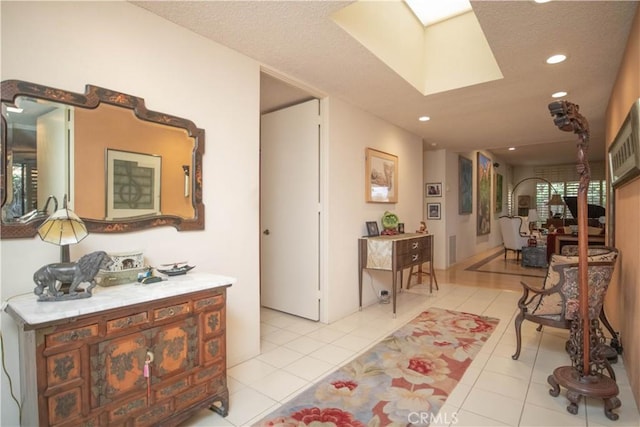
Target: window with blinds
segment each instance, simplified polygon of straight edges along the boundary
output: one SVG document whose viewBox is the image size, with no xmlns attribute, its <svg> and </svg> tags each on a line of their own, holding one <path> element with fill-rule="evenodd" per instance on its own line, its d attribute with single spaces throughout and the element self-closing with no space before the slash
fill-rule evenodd
<svg viewBox="0 0 640 427">
<path fill-rule="evenodd" d="M 551 186 L 545 182 L 536 183 L 536 206 L 538 214 L 542 221 L 554 216 L 561 218 L 574 218 L 566 205 L 558 206 L 549 206 L 549 202 L 552 196 L 556 193 L 563 197 L 566 196 L 578 196 L 579 181 L 555 182 L 551 181 Z M 606 180 L 591 180 L 587 192 L 587 203 L 605 207 L 606 199 Z"/>
<path fill-rule="evenodd" d="M 534 176 L 545 179 L 551 183 L 551 185 L 545 182 L 540 182 L 536 184 L 536 207 L 541 220 L 544 221 L 550 217 L 554 216 L 562 218 L 574 218 L 566 205 L 558 206 L 549 206 L 549 199 L 556 193 L 563 197 L 566 196 L 578 196 L 579 176 L 577 172 L 576 165 L 556 165 L 554 166 L 543 166 L 534 168 Z M 590 165 L 590 182 L 587 193 L 587 203 L 602 206 L 606 206 L 606 187 L 605 166 L 604 162 L 592 162 Z"/>
</svg>

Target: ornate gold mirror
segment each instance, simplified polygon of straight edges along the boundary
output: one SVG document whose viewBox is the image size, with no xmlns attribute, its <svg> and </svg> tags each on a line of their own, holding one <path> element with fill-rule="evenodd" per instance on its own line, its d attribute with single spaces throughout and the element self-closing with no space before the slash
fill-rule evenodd
<svg viewBox="0 0 640 427">
<path fill-rule="evenodd" d="M 202 158 L 204 151 L 204 131 L 189 120 L 148 110 L 141 98 L 90 85 L 86 86 L 85 94 L 74 93 L 18 80 L 8 80 L 1 83 L 2 105 L 2 163 L 0 173 L 0 195 L 2 203 L 1 238 L 35 237 L 39 225 L 55 210 L 52 200 L 61 202 L 68 194 L 69 205 L 83 220 L 90 232 L 125 232 L 160 226 L 173 226 L 179 230 L 204 230 L 204 206 L 202 202 Z"/>
</svg>

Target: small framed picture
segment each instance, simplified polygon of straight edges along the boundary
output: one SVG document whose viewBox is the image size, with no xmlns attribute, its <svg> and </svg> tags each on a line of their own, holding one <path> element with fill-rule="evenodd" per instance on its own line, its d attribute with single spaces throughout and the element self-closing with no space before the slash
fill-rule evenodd
<svg viewBox="0 0 640 427">
<path fill-rule="evenodd" d="M 432 220 L 440 220 L 441 218 L 441 204 L 439 203 L 427 203 L 427 219 Z"/>
<path fill-rule="evenodd" d="M 442 183 L 426 183 L 425 186 L 425 197 L 441 197 L 442 195 Z"/>
<path fill-rule="evenodd" d="M 366 221 L 367 235 L 368 237 L 379 236 L 379 231 L 378 227 L 377 222 L 373 221 L 368 221 L 367 223 Z"/>
</svg>

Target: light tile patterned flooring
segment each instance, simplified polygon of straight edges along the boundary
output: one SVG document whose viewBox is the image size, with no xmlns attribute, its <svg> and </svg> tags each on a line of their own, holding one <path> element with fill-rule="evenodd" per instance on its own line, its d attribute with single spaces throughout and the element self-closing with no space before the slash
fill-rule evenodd
<svg viewBox="0 0 640 427">
<path fill-rule="evenodd" d="M 485 315 L 501 319 L 498 327 L 476 357 L 440 412 L 440 422 L 431 425 L 458 427 L 485 426 L 541 426 L 640 427 L 640 414 L 634 400 L 622 359 L 614 366 L 623 406 L 615 411 L 621 416 L 616 422 L 606 419 L 601 400 L 590 399 L 580 405 L 578 414 L 572 415 L 566 411 L 567 402 L 564 389 L 557 398 L 549 396 L 547 378 L 554 368 L 571 363 L 563 348 L 569 333 L 553 328 L 544 328 L 541 333 L 534 330 L 537 325 L 524 321 L 523 326 L 523 349 L 518 362 L 510 359 L 516 347 L 513 319 L 520 294 L 517 290 L 520 276 L 465 272 L 462 266 L 438 273 L 440 290 L 430 295 L 426 285 L 413 286 L 399 295 L 397 319 L 391 318 L 391 304 L 375 304 L 329 325 L 313 322 L 268 309 L 261 310 L 261 355 L 228 369 L 230 400 L 230 413 L 225 419 L 208 410 L 203 410 L 183 425 L 188 426 L 249 426 L 326 375 L 361 353 L 430 306 Z"/>
</svg>

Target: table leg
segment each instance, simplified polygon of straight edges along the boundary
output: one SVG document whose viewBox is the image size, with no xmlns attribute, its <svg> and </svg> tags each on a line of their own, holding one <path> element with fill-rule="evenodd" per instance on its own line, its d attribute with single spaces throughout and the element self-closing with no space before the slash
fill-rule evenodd
<svg viewBox="0 0 640 427">
<path fill-rule="evenodd" d="M 359 242 L 358 259 L 358 279 L 359 301 L 359 311 L 363 310 L 362 309 L 362 290 L 363 268 L 364 268 L 363 257 L 366 257 L 364 253 L 363 253 L 366 249 L 366 242 L 361 241 Z"/>
<path fill-rule="evenodd" d="M 396 318 L 396 296 L 397 276 L 397 272 L 394 268 L 392 275 L 393 273 L 392 282 L 392 296 L 393 314 L 393 318 Z"/>
</svg>

